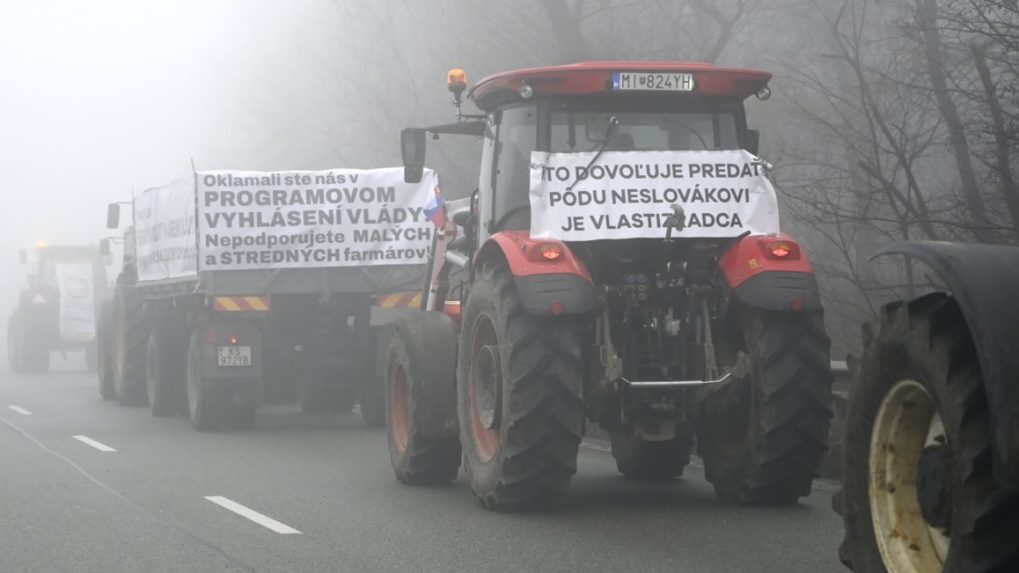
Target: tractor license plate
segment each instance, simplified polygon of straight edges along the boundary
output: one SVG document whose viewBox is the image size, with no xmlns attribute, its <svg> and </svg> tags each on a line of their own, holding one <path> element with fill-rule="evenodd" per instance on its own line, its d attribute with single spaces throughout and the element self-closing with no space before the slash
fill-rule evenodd
<svg viewBox="0 0 1019 573">
<path fill-rule="evenodd" d="M 218 367 L 246 367 L 252 365 L 252 353 L 251 346 L 218 346 Z"/>
<path fill-rule="evenodd" d="M 614 72 L 612 76 L 612 89 L 618 91 L 666 91 L 689 92 L 694 90 L 694 79 L 691 73 L 664 73 L 642 72 Z"/>
</svg>

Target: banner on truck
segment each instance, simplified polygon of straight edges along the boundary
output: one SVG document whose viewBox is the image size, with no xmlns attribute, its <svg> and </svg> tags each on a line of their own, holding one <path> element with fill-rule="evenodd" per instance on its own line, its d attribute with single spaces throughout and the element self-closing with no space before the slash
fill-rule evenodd
<svg viewBox="0 0 1019 573">
<path fill-rule="evenodd" d="M 596 153 L 532 153 L 530 179 L 531 236 L 575 242 L 605 239 L 665 238 L 668 227 L 676 221 L 674 205 L 679 206 L 685 219 L 681 231 L 674 228 L 672 236 L 678 238 L 734 237 L 748 231 L 754 234 L 778 233 L 779 219 L 775 190 L 764 172 L 766 164 L 745 150 L 718 151 L 643 151 L 605 152 L 596 158 Z"/>
<path fill-rule="evenodd" d="M 404 183 L 402 167 L 368 170 L 338 169 L 319 171 L 254 172 L 250 171 L 210 171 L 197 173 L 199 232 L 199 264 L 201 270 L 222 270 L 335 267 L 388 265 L 414 265 L 426 263 L 435 229 L 424 210 L 438 185 L 435 171 L 425 170 L 421 183 Z"/>
<path fill-rule="evenodd" d="M 59 333 L 62 341 L 89 341 L 95 339 L 95 317 L 94 270 L 91 263 L 56 263 L 55 270 L 59 293 Z"/>
<path fill-rule="evenodd" d="M 190 176 L 164 186 L 145 190 L 134 199 L 134 226 L 137 268 L 139 281 L 150 281 L 197 276 L 196 255 L 194 178 Z"/>
</svg>

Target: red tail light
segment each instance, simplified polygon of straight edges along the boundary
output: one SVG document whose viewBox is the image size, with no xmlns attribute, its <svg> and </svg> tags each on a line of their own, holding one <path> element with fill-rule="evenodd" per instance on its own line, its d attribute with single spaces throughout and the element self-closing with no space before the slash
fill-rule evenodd
<svg viewBox="0 0 1019 573">
<path fill-rule="evenodd" d="M 801 256 L 800 248 L 798 244 L 792 241 L 786 240 L 768 240 L 766 239 L 759 242 L 762 251 L 765 257 L 778 260 L 798 260 Z"/>
<path fill-rule="evenodd" d="M 552 261 L 560 259 L 562 256 L 562 246 L 556 243 L 544 243 L 539 247 L 539 251 L 542 257 L 547 260 Z"/>
</svg>

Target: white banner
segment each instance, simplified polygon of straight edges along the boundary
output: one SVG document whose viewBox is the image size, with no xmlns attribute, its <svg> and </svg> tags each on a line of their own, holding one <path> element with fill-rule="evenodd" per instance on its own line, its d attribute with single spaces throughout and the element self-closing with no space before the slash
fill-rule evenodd
<svg viewBox="0 0 1019 573">
<path fill-rule="evenodd" d="M 763 161 L 742 149 L 720 151 L 647 151 L 605 152 L 588 168 L 596 152 L 570 153 L 532 152 L 530 180 L 531 237 L 570 241 L 587 241 L 605 239 L 665 238 L 668 226 L 676 221 L 674 206 L 678 206 L 685 219 L 681 230 L 674 229 L 672 236 L 679 238 L 735 237 L 747 231 L 753 234 L 778 233 L 779 220 L 775 190 L 765 175 Z"/>
<path fill-rule="evenodd" d="M 138 280 L 147 281 L 197 276 L 196 248 L 194 178 L 189 176 L 162 187 L 147 189 L 134 198 L 134 225 Z"/>
<path fill-rule="evenodd" d="M 402 167 L 370 170 L 338 169 L 320 171 L 255 172 L 251 171 L 212 171 L 198 173 L 200 270 L 330 267 L 424 264 L 427 260 L 435 228 L 426 215 L 425 208 L 435 196 L 437 178 L 433 170 L 426 170 L 420 184 L 404 183 Z"/>
<path fill-rule="evenodd" d="M 92 263 L 58 263 L 54 264 L 59 292 L 59 331 L 61 339 L 67 341 L 88 341 L 95 338 L 94 277 Z"/>
</svg>

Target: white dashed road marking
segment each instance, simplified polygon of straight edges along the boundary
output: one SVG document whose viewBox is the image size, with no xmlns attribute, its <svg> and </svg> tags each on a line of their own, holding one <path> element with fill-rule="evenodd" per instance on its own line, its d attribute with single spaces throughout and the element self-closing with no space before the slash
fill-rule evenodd
<svg viewBox="0 0 1019 573">
<path fill-rule="evenodd" d="M 9 405 L 8 408 L 19 414 L 24 415 L 31 415 L 33 414 L 29 411 L 19 406 L 15 405 Z"/>
<path fill-rule="evenodd" d="M 301 534 L 302 532 L 267 516 L 222 496 L 205 496 L 205 499 L 273 531 L 280 534 Z"/>
<path fill-rule="evenodd" d="M 83 435 L 75 435 L 71 437 L 83 443 L 103 452 L 115 452 L 115 449 L 102 443 L 87 437 Z"/>
</svg>

